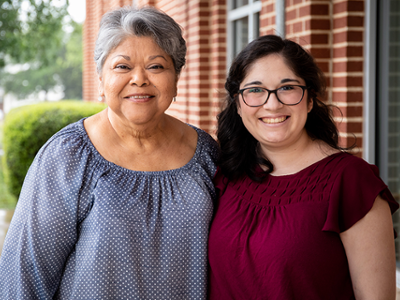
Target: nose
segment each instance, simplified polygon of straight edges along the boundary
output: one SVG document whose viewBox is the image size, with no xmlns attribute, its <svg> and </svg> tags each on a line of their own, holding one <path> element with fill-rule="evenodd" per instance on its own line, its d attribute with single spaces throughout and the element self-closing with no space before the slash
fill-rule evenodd
<svg viewBox="0 0 400 300">
<path fill-rule="evenodd" d="M 275 110 L 280 108 L 284 105 L 278 100 L 276 93 L 273 93 L 271 92 L 267 101 L 263 106 L 264 109 L 273 110 Z"/>
<path fill-rule="evenodd" d="M 132 70 L 132 75 L 130 81 L 129 80 L 130 85 L 135 85 L 139 87 L 145 86 L 149 85 L 149 80 L 145 71 L 145 70 L 138 68 L 136 68 Z"/>
</svg>

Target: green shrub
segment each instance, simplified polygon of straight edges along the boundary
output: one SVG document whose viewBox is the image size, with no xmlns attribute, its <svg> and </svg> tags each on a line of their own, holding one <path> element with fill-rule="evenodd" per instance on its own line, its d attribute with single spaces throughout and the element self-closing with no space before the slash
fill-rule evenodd
<svg viewBox="0 0 400 300">
<path fill-rule="evenodd" d="M 29 105 L 13 109 L 7 115 L 4 123 L 3 142 L 3 147 L 4 153 L 3 160 L 5 181 L 11 194 L 18 197 L 26 174 L 34 158 L 40 149 L 51 136 L 67 125 L 83 118 L 97 113 L 106 107 L 102 104 L 78 101 L 62 101 L 58 102 L 48 102 L 39 104 Z"/>
</svg>

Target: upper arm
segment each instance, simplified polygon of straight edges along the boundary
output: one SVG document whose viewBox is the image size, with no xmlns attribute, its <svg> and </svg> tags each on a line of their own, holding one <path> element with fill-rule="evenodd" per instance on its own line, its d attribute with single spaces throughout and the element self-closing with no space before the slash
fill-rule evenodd
<svg viewBox="0 0 400 300">
<path fill-rule="evenodd" d="M 396 287 L 396 269 L 393 227 L 390 208 L 387 202 L 378 195 L 370 211 L 360 220 L 347 230 L 341 233 L 340 236 L 345 249 L 348 260 L 353 287 L 356 299 L 395 299 Z"/>
<path fill-rule="evenodd" d="M 11 299 L 19 299 L 18 292 L 25 298 L 35 299 L 52 297 L 58 286 L 66 260 L 74 246 L 77 238 L 78 195 L 82 180 L 82 162 L 77 154 L 76 147 L 64 146 L 66 139 L 60 139 L 46 145 L 44 150 L 40 151 L 26 176 L 19 200 L 7 234 L 0 262 L 0 282 L 5 284 L 0 286 L 0 294 L 7 295 Z"/>
</svg>

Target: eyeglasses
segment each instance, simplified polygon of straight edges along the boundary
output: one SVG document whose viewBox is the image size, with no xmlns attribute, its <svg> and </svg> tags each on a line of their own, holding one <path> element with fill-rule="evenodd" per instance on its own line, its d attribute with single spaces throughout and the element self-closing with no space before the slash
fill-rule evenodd
<svg viewBox="0 0 400 300">
<path fill-rule="evenodd" d="M 271 93 L 275 94 L 279 102 L 285 105 L 291 106 L 299 104 L 302 100 L 304 96 L 304 93 L 307 88 L 306 86 L 298 85 L 286 85 L 274 90 L 269 90 L 265 88 L 257 87 L 253 87 L 245 88 L 238 91 L 242 96 L 244 102 L 247 106 L 254 107 L 258 107 L 264 105 L 268 100 L 271 94 Z"/>
</svg>

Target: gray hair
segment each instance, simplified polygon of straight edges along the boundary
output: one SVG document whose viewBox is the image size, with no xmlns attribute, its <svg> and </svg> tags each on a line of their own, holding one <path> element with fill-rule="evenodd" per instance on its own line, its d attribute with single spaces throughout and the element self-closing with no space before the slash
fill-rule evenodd
<svg viewBox="0 0 400 300">
<path fill-rule="evenodd" d="M 100 75 L 106 59 L 110 53 L 114 49 L 129 36 L 147 37 L 151 37 L 159 47 L 165 51 L 172 59 L 177 76 L 185 64 L 186 48 L 186 43 L 182 36 L 182 29 L 172 18 L 163 12 L 151 7 L 145 7 L 138 9 L 130 6 L 126 6 L 106 13 L 102 18 L 94 52 L 94 57 L 97 67 L 97 71 Z"/>
</svg>

